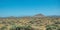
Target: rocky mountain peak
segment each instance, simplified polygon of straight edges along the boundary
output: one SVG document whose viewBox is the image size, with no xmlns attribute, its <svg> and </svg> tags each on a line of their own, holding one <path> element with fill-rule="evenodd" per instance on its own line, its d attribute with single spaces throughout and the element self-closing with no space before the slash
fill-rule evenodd
<svg viewBox="0 0 60 30">
<path fill-rule="evenodd" d="M 33 17 L 46 17 L 42 14 L 37 14 Z"/>
</svg>

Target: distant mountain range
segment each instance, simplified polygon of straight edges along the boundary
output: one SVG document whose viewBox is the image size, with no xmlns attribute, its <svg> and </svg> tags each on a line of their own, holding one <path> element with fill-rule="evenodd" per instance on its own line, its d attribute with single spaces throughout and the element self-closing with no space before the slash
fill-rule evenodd
<svg viewBox="0 0 60 30">
<path fill-rule="evenodd" d="M 42 14 L 38 14 L 33 16 L 34 17 L 55 17 L 58 18 L 56 17 L 60 18 L 60 15 L 56 15 L 46 16 Z"/>
<path fill-rule="evenodd" d="M 54 15 L 50 16 L 46 16 L 49 17 L 53 17 L 60 18 L 60 14 L 59 16 L 57 15 Z"/>
<path fill-rule="evenodd" d="M 17 17 L 12 16 L 8 17 L 0 17 L 1 18 L 18 18 L 29 17 L 41 17 L 39 18 L 44 17 L 51 17 L 58 18 L 56 17 L 60 18 L 60 15 L 56 15 L 46 16 L 42 14 L 37 14 L 33 16 L 29 16 Z"/>
</svg>

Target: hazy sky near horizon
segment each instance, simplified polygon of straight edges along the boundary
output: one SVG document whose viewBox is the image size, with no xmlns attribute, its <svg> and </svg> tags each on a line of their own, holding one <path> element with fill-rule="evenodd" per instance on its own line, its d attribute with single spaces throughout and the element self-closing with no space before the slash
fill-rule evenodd
<svg viewBox="0 0 60 30">
<path fill-rule="evenodd" d="M 60 0 L 0 0 L 0 15 L 1 17 L 14 16 L 28 16 L 37 14 L 41 13 L 45 15 L 60 15 Z"/>
</svg>

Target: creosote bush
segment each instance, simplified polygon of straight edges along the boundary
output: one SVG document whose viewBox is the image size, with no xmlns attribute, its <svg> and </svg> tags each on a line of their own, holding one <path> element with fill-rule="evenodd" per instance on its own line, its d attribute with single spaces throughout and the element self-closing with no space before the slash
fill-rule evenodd
<svg viewBox="0 0 60 30">
<path fill-rule="evenodd" d="M 30 26 L 13 26 L 13 27 L 9 29 L 11 30 L 32 30 L 34 29 Z"/>
<path fill-rule="evenodd" d="M 47 25 L 46 28 L 46 30 L 60 30 L 60 29 L 58 25 Z"/>
<path fill-rule="evenodd" d="M 5 26 L 3 26 L 0 30 L 7 30 L 7 27 Z"/>
</svg>

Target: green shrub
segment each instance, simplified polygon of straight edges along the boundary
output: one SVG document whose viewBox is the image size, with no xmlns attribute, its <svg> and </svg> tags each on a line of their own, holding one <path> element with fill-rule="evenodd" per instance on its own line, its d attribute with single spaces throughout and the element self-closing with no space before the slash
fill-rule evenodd
<svg viewBox="0 0 60 30">
<path fill-rule="evenodd" d="M 7 28 L 8 27 L 4 26 L 0 29 L 2 30 L 6 30 Z"/>
<path fill-rule="evenodd" d="M 15 26 L 10 29 L 11 30 L 33 30 L 31 26 Z"/>
<path fill-rule="evenodd" d="M 47 25 L 46 28 L 46 30 L 57 30 L 58 28 L 58 26 L 56 25 Z"/>
</svg>

